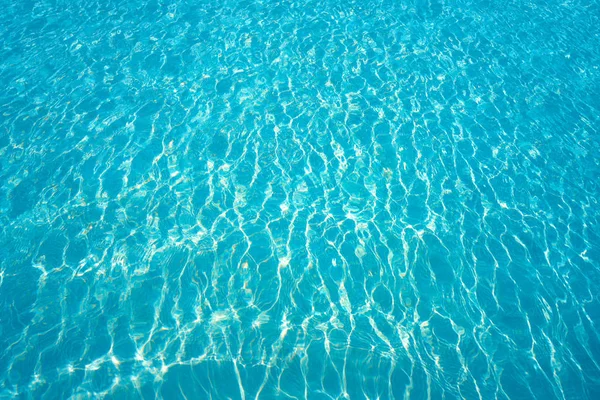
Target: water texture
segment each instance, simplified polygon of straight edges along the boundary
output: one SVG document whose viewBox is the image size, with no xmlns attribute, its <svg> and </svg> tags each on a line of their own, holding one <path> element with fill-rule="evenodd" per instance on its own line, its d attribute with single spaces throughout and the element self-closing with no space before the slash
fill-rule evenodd
<svg viewBox="0 0 600 400">
<path fill-rule="evenodd" d="M 468 1 L 293 0 L 51 1 L 0 0 L 0 398 L 224 398 L 600 399 L 600 2 L 596 0 Z"/>
</svg>

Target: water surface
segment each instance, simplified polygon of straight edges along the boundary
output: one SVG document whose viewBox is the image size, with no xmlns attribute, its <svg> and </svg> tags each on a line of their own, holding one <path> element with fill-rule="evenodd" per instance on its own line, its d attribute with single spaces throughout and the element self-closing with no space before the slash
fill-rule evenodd
<svg viewBox="0 0 600 400">
<path fill-rule="evenodd" d="M 376 1 L 372 0 L 238 1 L 50 1 L 0 0 L 0 398 L 267 398 L 600 399 L 600 4 L 597 0 L 549 1 Z"/>
</svg>

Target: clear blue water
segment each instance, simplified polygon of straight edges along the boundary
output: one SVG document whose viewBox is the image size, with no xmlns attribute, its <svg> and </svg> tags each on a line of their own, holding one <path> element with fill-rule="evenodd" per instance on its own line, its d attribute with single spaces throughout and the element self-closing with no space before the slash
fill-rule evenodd
<svg viewBox="0 0 600 400">
<path fill-rule="evenodd" d="M 599 1 L 374 1 L 370 0 L 242 1 L 0 1 L 0 398 L 267 398 L 599 399 L 600 387 L 600 5 Z"/>
</svg>

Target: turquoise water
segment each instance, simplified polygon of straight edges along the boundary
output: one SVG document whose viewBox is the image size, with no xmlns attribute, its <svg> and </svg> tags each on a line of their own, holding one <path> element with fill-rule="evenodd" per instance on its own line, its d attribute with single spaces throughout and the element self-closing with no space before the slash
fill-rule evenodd
<svg viewBox="0 0 600 400">
<path fill-rule="evenodd" d="M 599 1 L 373 1 L 369 0 L 245 1 L 0 1 L 0 393 L 0 398 L 268 398 L 599 399 L 600 391 L 600 7 Z"/>
</svg>

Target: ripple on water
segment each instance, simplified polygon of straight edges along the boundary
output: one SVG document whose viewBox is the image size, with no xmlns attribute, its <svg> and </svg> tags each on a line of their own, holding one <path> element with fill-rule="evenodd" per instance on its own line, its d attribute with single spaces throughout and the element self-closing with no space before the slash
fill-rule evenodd
<svg viewBox="0 0 600 400">
<path fill-rule="evenodd" d="M 355 0 L 249 2 L 226 0 L 203 4 L 180 0 L 167 5 L 141 2 L 5 4 L 0 20 L 0 214 L 0 397 L 185 397 L 189 398 L 304 397 L 397 398 L 412 396 L 463 398 L 600 398 L 600 303 L 599 161 L 597 156 L 600 107 L 597 94 L 600 54 L 594 30 L 600 23 L 595 2 L 403 2 Z"/>
</svg>

